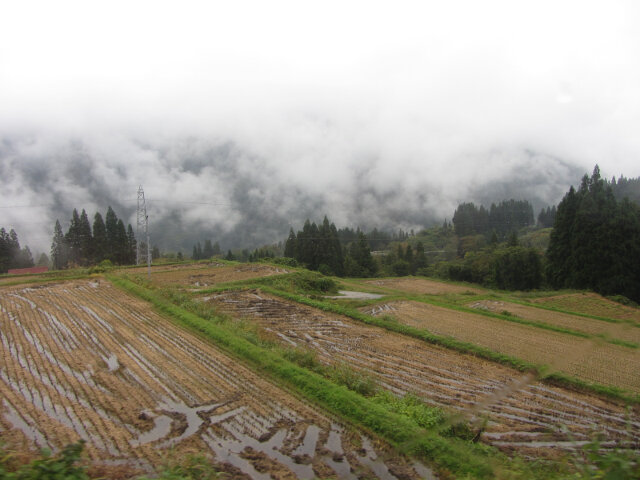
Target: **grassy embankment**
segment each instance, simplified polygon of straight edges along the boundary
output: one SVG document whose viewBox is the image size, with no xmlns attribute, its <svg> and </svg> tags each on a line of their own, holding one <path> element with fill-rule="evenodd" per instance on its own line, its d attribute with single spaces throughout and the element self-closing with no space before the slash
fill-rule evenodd
<svg viewBox="0 0 640 480">
<path fill-rule="evenodd" d="M 392 444 L 401 452 L 412 455 L 432 465 L 442 474 L 450 473 L 457 477 L 480 478 L 491 478 L 515 476 L 522 478 L 549 478 L 551 471 L 538 465 L 530 465 L 518 458 L 510 459 L 493 448 L 466 438 L 468 431 L 438 416 L 438 409 L 431 409 L 410 397 L 400 400 L 392 396 L 379 393 L 369 398 L 338 384 L 315 371 L 315 364 L 311 358 L 307 368 L 291 360 L 305 363 L 304 353 L 296 352 L 279 347 L 264 345 L 254 336 L 243 336 L 233 327 L 210 311 L 203 311 L 203 317 L 188 310 L 203 308 L 202 302 L 195 302 L 184 294 L 179 294 L 170 301 L 162 296 L 162 292 L 145 287 L 125 278 L 110 276 L 110 280 L 116 285 L 148 301 L 157 309 L 181 325 L 198 333 L 247 363 L 255 369 L 292 389 L 315 403 L 355 424 L 374 432 Z M 341 375 L 337 371 L 334 380 Z M 350 375 L 347 367 L 346 376 Z"/>
</svg>

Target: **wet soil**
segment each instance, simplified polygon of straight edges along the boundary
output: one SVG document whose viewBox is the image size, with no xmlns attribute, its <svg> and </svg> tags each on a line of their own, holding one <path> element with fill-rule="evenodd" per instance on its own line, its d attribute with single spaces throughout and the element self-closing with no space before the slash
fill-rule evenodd
<svg viewBox="0 0 640 480">
<path fill-rule="evenodd" d="M 208 343 L 174 325 L 153 311 L 148 304 L 122 292 L 104 280 L 82 280 L 35 288 L 0 287 L 0 430 L 3 440 L 18 451 L 33 452 L 39 446 L 55 450 L 83 438 L 87 443 L 87 453 L 94 471 L 103 472 L 108 478 L 126 478 L 142 472 L 152 472 L 169 454 L 180 458 L 191 453 L 205 453 L 234 478 L 313 478 L 316 470 L 328 476 L 338 475 L 340 468 L 357 471 L 370 469 L 370 458 L 381 455 L 384 448 L 364 437 L 371 445 L 364 458 L 357 454 L 363 442 L 354 440 L 352 431 L 258 376 Z M 411 479 L 420 477 L 402 456 L 385 454 L 380 472 L 409 467 Z M 336 468 L 335 455 L 345 455 Z M 384 473 L 376 478 L 398 478 Z"/>
<path fill-rule="evenodd" d="M 520 452 L 528 456 L 555 457 L 559 451 L 576 449 L 577 442 L 589 441 L 593 432 L 601 432 L 607 442 L 640 450 L 640 418 L 638 410 L 628 414 L 624 404 L 594 395 L 576 392 L 540 383 L 531 376 L 498 364 L 436 346 L 336 315 L 270 296 L 259 291 L 243 291 L 207 296 L 206 301 L 238 318 L 251 319 L 276 340 L 288 346 L 293 345 L 315 351 L 322 363 L 346 362 L 354 368 L 367 371 L 376 376 L 383 387 L 397 394 L 413 392 L 429 404 L 439 406 L 469 419 L 487 423 L 481 439 L 508 452 Z"/>
<path fill-rule="evenodd" d="M 435 334 L 447 336 L 486 347 L 499 352 L 534 363 L 550 365 L 555 369 L 588 381 L 617 387 L 640 394 L 640 349 L 634 349 L 605 342 L 599 338 L 589 339 L 512 322 L 505 320 L 459 311 L 413 301 L 397 301 L 363 309 L 368 313 L 376 315 L 384 308 L 392 309 L 391 314 L 402 323 L 419 328 L 424 328 Z M 510 304 L 503 309 L 522 315 L 546 315 L 551 311 L 530 312 L 538 309 Z M 490 305 L 500 311 L 504 308 L 489 302 L 477 302 L 472 305 Z M 615 327 L 619 325 L 594 320 L 592 321 Z M 627 328 L 636 330 L 633 326 Z"/>
<path fill-rule="evenodd" d="M 527 320 L 569 329 L 592 335 L 601 335 L 607 338 L 613 338 L 640 344 L 640 328 L 626 322 L 615 323 L 564 313 L 556 312 L 540 308 L 507 302 L 490 300 L 482 300 L 476 302 L 468 303 L 467 307 L 490 311 L 495 313 L 506 314 Z"/>
</svg>

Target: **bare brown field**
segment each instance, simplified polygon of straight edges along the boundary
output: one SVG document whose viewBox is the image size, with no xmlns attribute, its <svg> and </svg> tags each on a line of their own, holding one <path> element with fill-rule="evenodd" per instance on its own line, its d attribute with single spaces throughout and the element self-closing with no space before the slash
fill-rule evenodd
<svg viewBox="0 0 640 480">
<path fill-rule="evenodd" d="M 401 278 L 395 278 L 375 280 L 368 280 L 365 283 L 377 286 L 401 291 L 410 293 L 430 295 L 459 294 L 469 293 L 478 294 L 486 291 L 476 287 L 468 287 L 455 285 L 422 278 Z"/>
<path fill-rule="evenodd" d="M 605 446 L 627 444 L 640 451 L 640 412 L 634 411 L 628 419 L 625 406 L 618 402 L 590 394 L 576 392 L 535 381 L 527 375 L 510 368 L 358 322 L 354 320 L 269 296 L 259 291 L 229 292 L 201 297 L 206 301 L 238 318 L 245 318 L 256 322 L 266 334 L 286 346 L 307 348 L 316 352 L 320 361 L 326 364 L 343 362 L 355 368 L 373 373 L 384 388 L 398 394 L 415 393 L 429 404 L 440 406 L 473 418 L 488 418 L 488 423 L 482 437 L 484 441 L 507 451 L 516 451 L 527 456 L 555 456 L 561 450 L 574 448 L 587 442 L 593 430 L 603 432 Z"/>
<path fill-rule="evenodd" d="M 161 285 L 170 285 L 195 288 L 201 288 L 227 282 L 244 280 L 280 274 L 289 273 L 288 271 L 282 268 L 267 265 L 252 263 L 254 264 L 225 265 L 221 264 L 214 264 L 178 266 L 169 270 L 159 271 L 151 274 L 151 279 L 153 283 Z"/>
<path fill-rule="evenodd" d="M 568 311 L 603 317 L 607 318 L 631 321 L 640 324 L 640 309 L 627 306 L 621 304 L 610 300 L 594 293 L 578 293 L 574 294 L 563 295 L 534 299 L 528 300 L 532 303 L 535 303 Z"/>
<path fill-rule="evenodd" d="M 0 288 L 0 433 L 9 446 L 27 451 L 37 447 L 58 448 L 81 439 L 87 440 L 88 457 L 110 477 L 109 470 L 127 468 L 130 475 L 151 471 L 169 455 L 179 457 L 189 453 L 207 453 L 221 470 L 229 472 L 234 478 L 279 479 L 330 477 L 419 478 L 420 466 L 411 466 L 380 442 L 344 426 L 263 379 L 210 344 L 181 329 L 152 311 L 149 305 L 117 289 L 104 280 L 84 280 L 37 287 Z"/>
<path fill-rule="evenodd" d="M 448 336 L 537 364 L 547 364 L 557 370 L 587 381 L 618 387 L 636 393 L 640 393 L 640 350 L 541 329 L 531 326 L 518 324 L 495 318 L 472 314 L 412 301 L 400 301 L 386 304 L 388 309 L 380 310 L 381 307 L 367 308 L 374 315 L 382 311 L 390 313 L 402 323 L 427 330 L 435 334 Z"/>
<path fill-rule="evenodd" d="M 499 313 L 507 312 L 525 320 L 561 327 L 593 335 L 599 335 L 631 342 L 640 343 L 640 329 L 628 323 L 614 323 L 563 313 L 548 310 L 514 303 L 490 300 L 483 300 L 467 304 L 468 307 Z"/>
</svg>

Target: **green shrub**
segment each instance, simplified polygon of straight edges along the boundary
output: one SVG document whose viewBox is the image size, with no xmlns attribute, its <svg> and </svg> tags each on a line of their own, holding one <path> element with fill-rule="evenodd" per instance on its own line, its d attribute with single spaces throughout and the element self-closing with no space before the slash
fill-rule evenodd
<svg viewBox="0 0 640 480">
<path fill-rule="evenodd" d="M 338 362 L 327 369 L 327 376 L 335 383 L 345 386 L 349 389 L 366 397 L 376 394 L 380 390 L 376 378 L 365 371 L 356 369 L 344 362 Z"/>
<path fill-rule="evenodd" d="M 5 455 L 0 449 L 0 479 L 5 480 L 88 480 L 89 478 L 86 472 L 86 468 L 77 464 L 81 457 L 85 442 L 81 439 L 79 442 L 65 446 L 59 454 L 52 456 L 50 450 L 44 448 L 41 452 L 41 456 L 27 464 L 21 466 L 13 471 L 10 465 L 10 455 Z"/>
</svg>

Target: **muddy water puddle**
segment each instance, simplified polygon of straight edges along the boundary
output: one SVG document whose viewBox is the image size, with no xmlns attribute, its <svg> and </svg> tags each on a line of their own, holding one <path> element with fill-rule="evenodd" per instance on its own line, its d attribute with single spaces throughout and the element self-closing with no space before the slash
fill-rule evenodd
<svg viewBox="0 0 640 480">
<path fill-rule="evenodd" d="M 533 450 L 544 456 L 554 449 L 573 449 L 570 438 L 582 441 L 595 431 L 603 433 L 604 441 L 622 444 L 627 441 L 626 429 L 640 439 L 640 418 L 637 411 L 627 412 L 624 405 L 608 399 L 550 386 L 532 380 L 513 386 L 520 373 L 503 366 L 448 350 L 338 316 L 275 298 L 261 292 L 244 291 L 219 293 L 205 300 L 238 318 L 251 319 L 283 344 L 303 346 L 317 352 L 324 363 L 343 362 L 377 376 L 386 388 L 397 394 L 415 393 L 428 404 L 459 412 L 472 418 L 486 417 L 489 422 L 482 440 L 510 451 L 526 447 L 528 454 Z M 534 427 L 562 436 L 547 441 L 526 434 Z M 518 442 L 508 441 L 496 433 L 506 429 L 522 434 Z M 380 306 L 376 313 L 393 312 L 392 307 Z"/>
<path fill-rule="evenodd" d="M 159 465 L 167 452 L 209 451 L 222 469 L 226 465 L 254 478 L 314 478 L 319 477 L 405 479 L 420 479 L 423 466 L 414 466 L 371 439 L 343 426 L 259 377 L 213 347 L 168 322 L 151 310 L 148 305 L 117 290 L 107 282 L 74 281 L 31 290 L 6 287 L 0 298 L 0 392 L 0 427 L 3 438 L 58 449 L 73 441 L 86 439 L 89 458 L 101 464 L 142 466 Z"/>
</svg>

